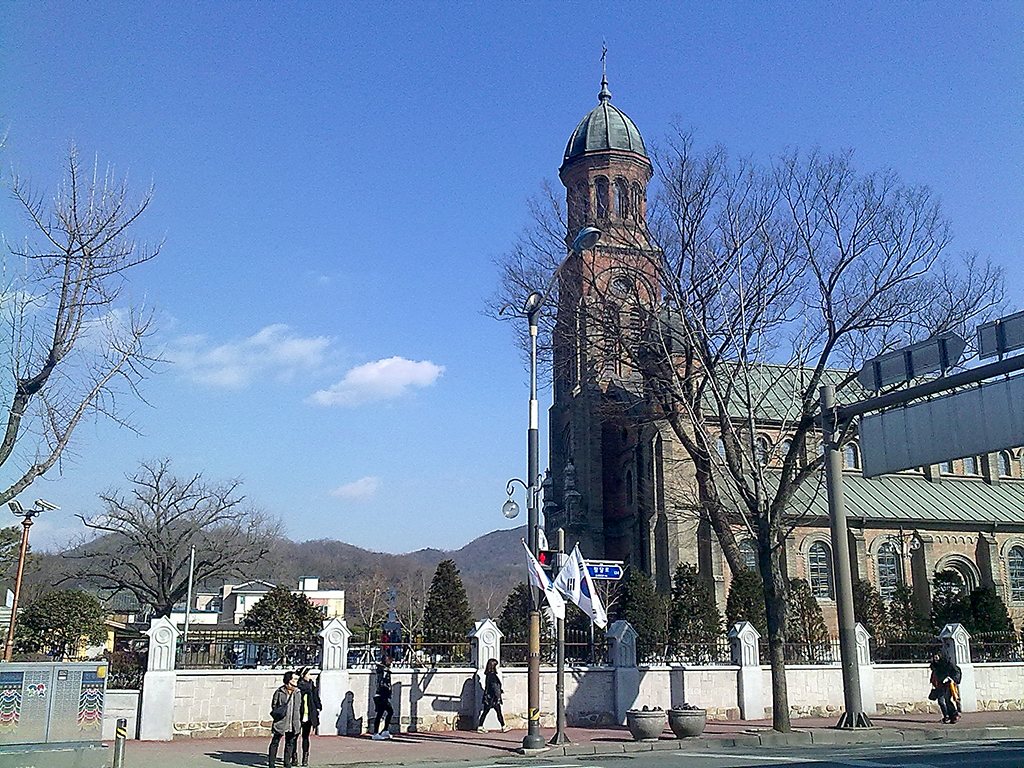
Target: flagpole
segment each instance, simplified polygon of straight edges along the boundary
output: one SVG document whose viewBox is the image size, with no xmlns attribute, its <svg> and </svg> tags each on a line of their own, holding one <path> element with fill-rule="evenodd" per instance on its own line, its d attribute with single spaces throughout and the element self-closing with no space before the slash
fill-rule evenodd
<svg viewBox="0 0 1024 768">
<path fill-rule="evenodd" d="M 556 618 L 557 648 L 556 665 L 556 732 L 548 743 L 555 746 L 571 743 L 565 733 L 565 709 L 564 686 L 565 658 L 565 622 L 564 618 Z M 556 535 L 557 567 L 560 568 L 564 565 L 565 537 L 563 528 L 557 528 Z"/>
</svg>

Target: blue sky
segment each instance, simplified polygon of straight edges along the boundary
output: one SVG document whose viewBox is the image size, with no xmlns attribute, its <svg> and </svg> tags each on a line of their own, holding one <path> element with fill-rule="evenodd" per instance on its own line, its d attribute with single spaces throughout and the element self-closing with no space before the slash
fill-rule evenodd
<svg viewBox="0 0 1024 768">
<path fill-rule="evenodd" d="M 606 3 L 0 2 L 0 115 L 8 137 L 0 161 L 52 189 L 68 142 L 125 172 L 140 191 L 153 181 L 156 196 L 139 233 L 166 242 L 161 257 L 136 271 L 130 293 L 160 313 L 159 343 L 172 361 L 143 386 L 149 405 L 131 405 L 140 436 L 105 422 L 81 427 L 68 461 L 29 491 L 64 508 L 40 517 L 32 537 L 37 546 L 59 547 L 78 531 L 73 515 L 99 512 L 98 492 L 116 485 L 144 459 L 171 457 L 179 473 L 203 472 L 212 479 L 241 477 L 251 502 L 280 517 L 296 540 L 328 537 L 383 551 L 456 547 L 505 523 L 499 511 L 507 478 L 525 474 L 527 377 L 510 329 L 481 314 L 498 278 L 493 262 L 528 223 L 527 200 L 556 177 L 565 143 L 579 119 L 597 103 L 602 38 L 606 40 L 612 101 L 632 117 L 653 149 L 676 123 L 697 129 L 699 141 L 763 159 L 788 147 L 851 148 L 861 169 L 894 168 L 907 182 L 932 186 L 953 222 L 956 250 L 976 250 L 1004 265 L 1018 306 L 1024 244 L 1024 4 L 1008 2 Z M 0 201 L 0 229 L 8 238 L 25 235 L 25 224 L 7 199 Z"/>
</svg>

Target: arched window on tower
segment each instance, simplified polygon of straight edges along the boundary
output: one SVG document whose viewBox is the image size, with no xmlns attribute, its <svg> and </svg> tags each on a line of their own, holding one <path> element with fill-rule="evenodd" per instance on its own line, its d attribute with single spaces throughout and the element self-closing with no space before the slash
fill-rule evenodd
<svg viewBox="0 0 1024 768">
<path fill-rule="evenodd" d="M 616 204 L 616 213 L 619 218 L 624 219 L 629 218 L 631 211 L 628 183 L 622 177 L 615 180 Z"/>
<path fill-rule="evenodd" d="M 633 475 L 631 470 L 627 470 L 625 478 L 625 489 L 626 503 L 628 507 L 632 507 L 634 500 L 634 490 Z"/>
<path fill-rule="evenodd" d="M 885 541 L 879 548 L 876 557 L 876 564 L 878 579 L 878 591 L 883 600 L 889 601 L 893 596 L 900 583 L 900 567 L 898 555 L 893 544 Z"/>
<path fill-rule="evenodd" d="M 770 455 L 770 445 L 768 439 L 763 436 L 758 436 L 755 440 L 755 450 L 757 461 L 759 466 L 765 466 L 768 464 Z"/>
<path fill-rule="evenodd" d="M 578 208 L 577 213 L 579 217 L 580 228 L 590 220 L 590 192 L 589 185 L 583 181 L 576 185 L 577 204 Z"/>
<path fill-rule="evenodd" d="M 1007 572 L 1010 590 L 1010 600 L 1016 602 L 1024 602 L 1024 547 L 1018 545 L 1010 548 L 1007 557 Z"/>
<path fill-rule="evenodd" d="M 607 178 L 600 176 L 595 180 L 596 202 L 596 214 L 599 219 L 607 218 L 609 214 L 609 183 Z"/>
<path fill-rule="evenodd" d="M 818 541 L 812 544 L 808 552 L 808 579 L 813 595 L 820 599 L 834 599 L 833 580 L 831 564 L 831 553 L 829 548 L 823 541 Z"/>
<path fill-rule="evenodd" d="M 644 199 L 642 186 L 638 182 L 634 182 L 632 186 L 632 199 L 633 197 L 632 209 L 637 219 L 641 219 L 643 212 L 643 205 Z"/>
</svg>

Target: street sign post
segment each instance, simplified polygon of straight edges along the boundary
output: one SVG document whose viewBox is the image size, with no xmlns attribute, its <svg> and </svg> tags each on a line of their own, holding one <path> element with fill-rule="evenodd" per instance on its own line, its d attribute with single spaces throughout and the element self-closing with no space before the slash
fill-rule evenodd
<svg viewBox="0 0 1024 768">
<path fill-rule="evenodd" d="M 587 569 L 592 579 L 615 580 L 620 580 L 623 575 L 623 561 L 603 560 L 592 560 L 586 561 Z"/>
</svg>

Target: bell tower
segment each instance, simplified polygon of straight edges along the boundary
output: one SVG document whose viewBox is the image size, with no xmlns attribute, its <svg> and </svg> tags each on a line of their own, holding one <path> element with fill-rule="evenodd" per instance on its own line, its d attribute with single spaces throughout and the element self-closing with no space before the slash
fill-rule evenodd
<svg viewBox="0 0 1024 768">
<path fill-rule="evenodd" d="M 612 104 L 607 78 L 603 75 L 597 105 L 581 120 L 567 143 L 559 175 L 566 190 L 568 221 L 566 240 L 568 255 L 559 272 L 558 308 L 554 332 L 553 369 L 554 400 L 549 419 L 551 476 L 545 518 L 548 529 L 564 527 L 569 545 L 578 540 L 586 557 L 626 559 L 649 571 L 649 557 L 644 554 L 642 511 L 646 489 L 641 474 L 649 474 L 639 453 L 642 427 L 628 415 L 640 396 L 639 377 L 630 369 L 629 360 L 641 336 L 643 320 L 658 305 L 658 252 L 648 243 L 646 222 L 647 186 L 654 172 L 640 133 L 630 118 Z M 579 230 L 588 226 L 599 228 L 602 237 L 592 248 L 576 253 L 570 248 Z"/>
</svg>

